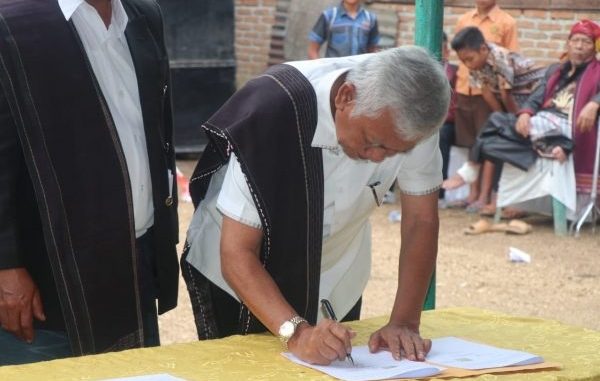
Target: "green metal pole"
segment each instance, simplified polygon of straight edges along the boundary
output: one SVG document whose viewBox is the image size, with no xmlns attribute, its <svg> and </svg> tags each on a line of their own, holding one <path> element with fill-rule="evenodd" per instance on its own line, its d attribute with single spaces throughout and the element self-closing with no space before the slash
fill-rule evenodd
<svg viewBox="0 0 600 381">
<path fill-rule="evenodd" d="M 415 0 L 415 45 L 421 46 L 429 50 L 437 59 L 441 61 L 442 31 L 443 25 L 443 14 L 444 8 L 443 0 Z M 428 289 L 423 308 L 425 310 L 435 309 L 436 291 L 436 274 L 434 270 Z"/>
<path fill-rule="evenodd" d="M 555 235 L 560 236 L 567 236 L 567 227 L 566 206 L 555 198 L 553 198 L 553 213 L 554 227 Z"/>
</svg>

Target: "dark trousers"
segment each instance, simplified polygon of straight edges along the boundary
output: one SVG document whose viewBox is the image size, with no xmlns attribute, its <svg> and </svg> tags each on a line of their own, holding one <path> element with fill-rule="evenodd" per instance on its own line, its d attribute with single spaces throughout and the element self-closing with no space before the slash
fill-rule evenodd
<svg viewBox="0 0 600 381">
<path fill-rule="evenodd" d="M 0 365 L 12 365 L 44 361 L 73 356 L 67 333 L 62 331 L 35 329 L 34 341 L 30 344 L 18 339 L 12 334 L 0 328 Z M 152 228 L 146 233 L 136 240 L 136 249 L 138 256 L 138 275 L 141 300 L 144 336 L 144 346 L 156 346 L 160 345 L 156 302 L 156 298 L 158 289 L 154 256 L 153 237 Z"/>
<path fill-rule="evenodd" d="M 448 172 L 450 153 L 451 146 L 455 144 L 455 128 L 454 123 L 445 122 L 440 130 L 439 144 L 443 162 L 442 169 L 443 178 L 445 181 L 448 177 Z M 439 192 L 439 198 L 443 199 L 446 191 L 442 188 Z"/>
</svg>

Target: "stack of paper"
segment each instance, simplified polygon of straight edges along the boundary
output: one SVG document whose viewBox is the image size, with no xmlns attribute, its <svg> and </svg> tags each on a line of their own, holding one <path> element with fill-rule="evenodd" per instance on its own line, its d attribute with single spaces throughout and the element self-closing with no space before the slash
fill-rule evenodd
<svg viewBox="0 0 600 381">
<path fill-rule="evenodd" d="M 328 366 L 322 366 L 309 364 L 298 359 L 291 353 L 282 354 L 293 362 L 315 369 L 342 380 L 351 381 L 361 381 L 380 380 L 394 378 L 408 378 L 429 377 L 440 373 L 444 368 L 422 362 L 415 362 L 407 360 L 398 361 L 394 360 L 389 352 L 370 353 L 367 346 L 360 346 L 352 348 L 352 356 L 354 360 L 354 365 L 347 361 L 336 361 Z"/>
<path fill-rule="evenodd" d="M 298 359 L 292 353 L 283 353 L 285 357 L 296 363 L 315 369 L 342 380 L 351 381 L 368 381 L 401 378 L 414 378 L 434 376 L 444 371 L 444 367 L 476 370 L 528 365 L 540 363 L 544 360 L 539 356 L 519 351 L 498 348 L 453 337 L 432 339 L 432 348 L 426 359 L 426 362 L 415 362 L 404 359 L 400 361 L 395 361 L 389 352 L 370 353 L 367 346 L 353 347 L 352 354 L 354 361 L 354 367 L 349 361 L 336 361 L 328 366 L 319 366 L 306 363 Z"/>
<path fill-rule="evenodd" d="M 430 352 L 427 356 L 426 361 L 450 367 L 473 370 L 496 368 L 511 366 L 519 366 L 535 364 L 543 362 L 543 359 L 539 356 L 520 351 L 503 349 L 483 344 L 476 343 L 454 337 L 447 337 L 432 340 L 432 348 Z"/>
</svg>

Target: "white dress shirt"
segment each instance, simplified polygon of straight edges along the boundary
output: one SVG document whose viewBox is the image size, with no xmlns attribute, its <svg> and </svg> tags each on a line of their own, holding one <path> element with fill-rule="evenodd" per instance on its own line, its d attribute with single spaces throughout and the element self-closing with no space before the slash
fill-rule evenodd
<svg viewBox="0 0 600 381">
<path fill-rule="evenodd" d="M 136 72 L 124 32 L 129 19 L 120 0 L 112 0 L 112 12 L 110 26 L 107 28 L 95 8 L 83 0 L 57 0 L 66 20 L 72 20 L 85 49 L 86 54 L 109 109 L 119 137 L 126 161 L 132 193 L 136 238 L 142 235 L 154 224 L 154 212 L 150 170 Z"/>
<path fill-rule="evenodd" d="M 319 298 L 329 298 L 340 318 L 346 315 L 362 295 L 370 274 L 371 256 L 371 230 L 368 218 L 377 205 L 370 185 L 377 184 L 373 186 L 379 201 L 397 178 L 401 191 L 410 194 L 426 194 L 437 190 L 442 182 L 441 163 L 437 134 L 419 144 L 408 153 L 395 155 L 379 163 L 349 159 L 338 144 L 334 122 L 330 107 L 330 90 L 335 80 L 351 66 L 369 55 L 293 62 L 287 64 L 294 66 L 306 76 L 316 91 L 318 107 L 318 122 L 311 146 L 322 148 L 324 177 L 324 196 L 323 241 Z M 195 213 L 188 232 L 188 241 L 191 245 L 188 261 L 214 283 L 236 298 L 235 294 L 222 277 L 220 267 L 219 240 L 222 214 L 248 225 L 260 228 L 261 223 L 244 175 L 235 155 L 232 155 L 229 165 L 220 169 L 213 177 L 206 196 Z M 320 308 L 318 319 L 324 318 Z"/>
</svg>

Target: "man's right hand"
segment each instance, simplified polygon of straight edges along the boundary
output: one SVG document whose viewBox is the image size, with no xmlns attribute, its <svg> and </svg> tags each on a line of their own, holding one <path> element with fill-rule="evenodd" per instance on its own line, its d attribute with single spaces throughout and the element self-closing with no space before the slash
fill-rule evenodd
<svg viewBox="0 0 600 381">
<path fill-rule="evenodd" d="M 524 113 L 519 115 L 518 119 L 517 119 L 515 127 L 517 132 L 525 138 L 529 136 L 530 124 L 530 120 L 531 116 L 526 113 Z"/>
<path fill-rule="evenodd" d="M 0 323 L 2 328 L 14 334 L 19 338 L 28 342 L 32 342 L 34 337 L 33 322 L 33 318 L 44 321 L 45 317 L 39 291 L 25 268 L 14 268 L 10 269 L 0 270 Z"/>
<path fill-rule="evenodd" d="M 289 340 L 288 345 L 289 350 L 295 355 L 302 360 L 312 364 L 324 365 L 328 365 L 335 360 L 345 360 L 347 355 L 351 352 L 351 339 L 357 335 L 350 329 L 339 323 L 329 319 L 324 319 L 315 326 L 311 326 L 305 323 L 298 326 L 298 330 L 294 336 Z"/>
</svg>

